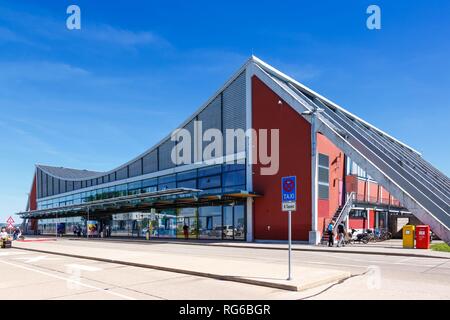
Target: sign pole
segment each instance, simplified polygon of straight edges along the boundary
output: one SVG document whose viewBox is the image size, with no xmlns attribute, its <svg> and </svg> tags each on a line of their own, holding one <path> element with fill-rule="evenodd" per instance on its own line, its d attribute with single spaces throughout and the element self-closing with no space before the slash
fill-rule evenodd
<svg viewBox="0 0 450 320">
<path fill-rule="evenodd" d="M 281 183 L 282 181 L 282 189 L 281 187 L 282 195 L 282 211 L 288 212 L 288 276 L 287 280 L 292 280 L 292 265 L 291 261 L 292 249 L 292 211 L 296 211 L 296 193 L 297 183 L 296 176 L 291 176 L 287 177 L 283 177 Z"/>
<path fill-rule="evenodd" d="M 288 247 L 289 245 L 288 252 L 288 276 L 287 280 L 292 280 L 291 273 L 291 252 L 292 240 L 292 236 L 291 211 L 289 211 L 288 214 L 288 243 L 289 241 Z"/>
</svg>

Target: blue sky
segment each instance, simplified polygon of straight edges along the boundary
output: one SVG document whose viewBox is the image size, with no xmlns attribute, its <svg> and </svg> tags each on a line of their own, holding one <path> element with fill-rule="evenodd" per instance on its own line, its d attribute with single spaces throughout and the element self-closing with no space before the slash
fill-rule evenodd
<svg viewBox="0 0 450 320">
<path fill-rule="evenodd" d="M 245 61 L 252 53 L 345 107 L 349 110 L 422 152 L 424 157 L 450 176 L 449 118 L 450 114 L 450 42 L 449 1 L 363 1 L 245 1 L 83 1 L 41 1 L 0 1 L 0 179 L 0 222 L 13 213 L 24 209 L 31 182 L 35 163 L 103 171 L 111 169 L 129 160 L 159 141 L 208 99 Z M 366 8 L 371 4 L 380 5 L 382 12 L 382 30 L 372 32 L 366 28 Z M 69 31 L 66 27 L 66 9 L 72 3 L 81 7 L 82 30 Z"/>
</svg>

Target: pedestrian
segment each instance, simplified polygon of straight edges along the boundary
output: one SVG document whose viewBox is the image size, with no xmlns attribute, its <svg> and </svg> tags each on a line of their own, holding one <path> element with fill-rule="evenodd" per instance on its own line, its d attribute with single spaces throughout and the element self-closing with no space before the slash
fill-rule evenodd
<svg viewBox="0 0 450 320">
<path fill-rule="evenodd" d="M 329 247 L 333 247 L 334 246 L 334 242 L 333 231 L 335 222 L 333 219 L 329 224 L 327 228 L 327 233 L 329 237 L 328 241 L 328 245 Z"/>
<path fill-rule="evenodd" d="M 6 228 L 2 228 L 0 233 L 0 237 L 3 241 L 4 240 L 8 239 L 8 233 L 6 232 Z"/>
<path fill-rule="evenodd" d="M 343 222 L 341 222 L 338 226 L 338 231 L 339 239 L 336 247 L 345 246 L 345 227 Z"/>
<path fill-rule="evenodd" d="M 189 226 L 186 224 L 184 224 L 183 228 L 184 236 L 186 240 L 189 238 Z"/>
</svg>

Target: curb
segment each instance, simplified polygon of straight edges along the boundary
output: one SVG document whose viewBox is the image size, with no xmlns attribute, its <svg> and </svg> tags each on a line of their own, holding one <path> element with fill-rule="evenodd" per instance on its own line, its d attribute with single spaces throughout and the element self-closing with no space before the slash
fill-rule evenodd
<svg viewBox="0 0 450 320">
<path fill-rule="evenodd" d="M 194 242 L 171 241 L 151 240 L 148 241 L 144 240 L 124 240 L 116 239 L 118 240 L 108 239 L 86 239 L 68 238 L 69 241 L 101 241 L 110 242 L 133 243 L 137 243 L 145 245 L 153 243 L 165 244 L 169 243 L 185 245 L 195 245 L 215 247 L 234 248 L 254 249 L 275 250 L 286 250 L 286 248 L 259 246 L 239 245 L 237 246 L 221 244 L 200 243 Z M 446 259 L 450 259 L 450 254 L 448 257 L 444 256 L 435 256 L 423 254 L 416 253 L 412 253 L 404 252 L 406 253 L 394 252 L 375 252 L 359 250 L 358 251 L 341 249 L 337 250 L 329 249 L 299 248 L 294 248 L 293 246 L 292 250 L 295 251 L 318 252 L 337 253 L 360 254 L 372 255 L 393 256 L 407 257 L 426 258 Z"/>
<path fill-rule="evenodd" d="M 203 272 L 180 269 L 139 263 L 103 258 L 84 256 L 74 254 L 54 252 L 45 250 L 15 247 L 15 249 L 63 256 L 96 261 L 123 265 L 157 270 L 169 272 L 189 275 L 210 278 L 220 280 L 242 283 L 259 286 L 274 288 L 289 291 L 303 291 L 327 284 L 345 280 L 351 277 L 351 274 L 347 272 L 343 272 L 342 275 L 337 275 L 306 284 L 302 286 L 270 282 L 234 276 L 221 275 Z"/>
</svg>

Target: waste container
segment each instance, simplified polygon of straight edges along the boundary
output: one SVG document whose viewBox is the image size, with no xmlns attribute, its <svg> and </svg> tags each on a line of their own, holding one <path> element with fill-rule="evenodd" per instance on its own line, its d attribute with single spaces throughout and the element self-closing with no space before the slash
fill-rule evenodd
<svg viewBox="0 0 450 320">
<path fill-rule="evenodd" d="M 419 225 L 415 227 L 416 235 L 416 248 L 419 249 L 429 249 L 430 247 L 430 227 L 427 225 Z"/>
<path fill-rule="evenodd" d="M 403 228 L 403 248 L 414 248 L 414 232 L 415 228 L 414 225 L 405 225 Z"/>
</svg>

